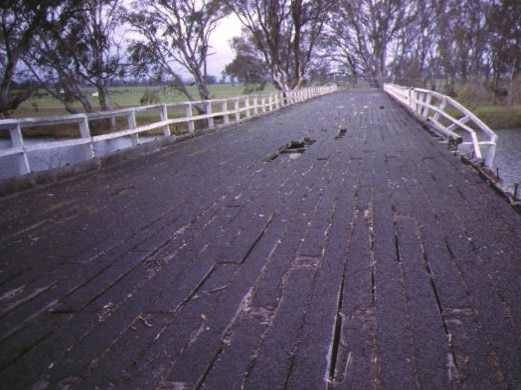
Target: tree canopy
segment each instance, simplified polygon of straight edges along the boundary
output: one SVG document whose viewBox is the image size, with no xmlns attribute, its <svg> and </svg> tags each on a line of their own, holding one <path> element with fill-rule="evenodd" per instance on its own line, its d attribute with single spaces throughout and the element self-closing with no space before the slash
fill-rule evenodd
<svg viewBox="0 0 521 390">
<path fill-rule="evenodd" d="M 124 60 L 117 31 L 121 24 L 122 0 L 84 0 L 80 2 L 72 0 L 65 0 L 59 10 L 60 12 L 49 15 L 48 29 L 39 32 L 33 41 L 33 45 L 39 49 L 30 51 L 25 57 L 26 64 L 32 71 L 34 78 L 39 81 L 39 85 L 61 101 L 69 112 L 76 113 L 77 109 L 72 105 L 72 101 L 79 101 L 87 113 L 93 111 L 92 106 L 82 87 L 85 84 L 95 87 L 101 109 L 106 110 L 110 108 L 108 88 L 112 80 L 124 71 Z"/>
<path fill-rule="evenodd" d="M 224 0 L 228 8 L 235 13 L 249 34 L 254 48 L 259 51 L 277 86 L 282 90 L 298 88 L 303 82 L 308 66 L 312 59 L 317 42 L 336 2 L 332 0 Z"/>
<path fill-rule="evenodd" d="M 39 0 L 5 0 L 0 3 L 0 115 L 7 116 L 37 88 L 45 88 L 65 105 L 71 113 L 79 110 L 71 103 L 80 102 L 86 112 L 94 110 L 83 88 L 87 84 L 97 89 L 101 110 L 110 109 L 109 85 L 122 74 L 131 74 L 138 78 L 149 78 L 155 75 L 194 100 L 183 78 L 188 73 L 197 87 L 198 99 L 209 99 L 207 61 L 214 52 L 209 41 L 220 22 L 230 13 L 235 14 L 243 26 L 242 35 L 231 41 L 237 57 L 226 66 L 226 72 L 240 82 L 248 84 L 273 82 L 281 90 L 297 88 L 307 81 L 332 79 L 333 76 L 375 79 L 380 84 L 389 78 L 410 85 L 427 85 L 434 80 L 488 80 L 496 91 L 505 80 L 511 84 L 521 75 L 521 2 L 514 0 L 131 0 Z"/>
<path fill-rule="evenodd" d="M 172 86 L 193 101 L 193 97 L 183 82 L 178 69 L 188 71 L 194 78 L 201 99 L 209 99 L 209 92 L 207 86 L 207 57 L 212 54 L 209 40 L 218 23 L 225 15 L 221 2 L 216 0 L 161 0 L 138 0 L 132 3 L 132 8 L 128 13 L 127 20 L 140 37 L 132 41 L 130 47 L 132 60 L 138 72 L 150 69 L 157 73 L 167 73 L 172 79 Z"/>
<path fill-rule="evenodd" d="M 20 65 L 24 56 L 29 52 L 35 36 L 38 32 L 46 29 L 49 16 L 58 9 L 62 1 L 56 0 L 44 0 L 37 2 L 26 0 L 3 0 L 0 7 L 1 24 L 0 29 L 0 115 L 8 116 L 10 111 L 16 109 L 18 105 L 28 98 L 33 91 L 32 87 L 26 85 L 24 89 L 14 92 L 10 90 L 14 80 L 23 81 L 28 78 L 21 69 Z"/>
</svg>

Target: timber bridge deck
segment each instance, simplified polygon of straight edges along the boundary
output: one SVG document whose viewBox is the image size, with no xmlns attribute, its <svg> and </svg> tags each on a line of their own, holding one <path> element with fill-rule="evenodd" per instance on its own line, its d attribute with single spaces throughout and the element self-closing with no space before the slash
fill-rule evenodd
<svg viewBox="0 0 521 390">
<path fill-rule="evenodd" d="M 0 388 L 5 389 L 302 389 L 519 388 L 521 384 L 521 216 L 481 179 L 381 91 L 343 91 L 170 146 L 151 156 L 130 160 L 62 182 L 0 199 Z"/>
</svg>

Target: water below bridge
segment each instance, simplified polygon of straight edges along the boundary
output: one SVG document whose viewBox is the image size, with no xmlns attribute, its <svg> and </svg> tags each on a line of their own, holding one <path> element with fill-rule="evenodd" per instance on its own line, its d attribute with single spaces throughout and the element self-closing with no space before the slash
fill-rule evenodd
<svg viewBox="0 0 521 390">
<path fill-rule="evenodd" d="M 74 178 L 0 199 L 0 384 L 5 389 L 95 388 L 142 389 L 412 389 L 488 389 L 517 388 L 521 382 L 521 271 L 519 253 L 521 216 L 470 167 L 462 163 L 381 91 L 342 91 L 168 147 L 152 155 L 115 164 Z"/>
<path fill-rule="evenodd" d="M 508 188 L 513 188 L 514 183 L 521 183 L 521 128 L 517 129 L 501 129 L 495 130 L 499 138 L 494 165 L 499 169 L 499 176 Z"/>
</svg>

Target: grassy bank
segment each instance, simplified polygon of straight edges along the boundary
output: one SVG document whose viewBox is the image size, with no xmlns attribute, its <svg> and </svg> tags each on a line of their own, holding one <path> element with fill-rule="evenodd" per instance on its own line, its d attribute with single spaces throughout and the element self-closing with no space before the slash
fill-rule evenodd
<svg viewBox="0 0 521 390">
<path fill-rule="evenodd" d="M 487 106 L 481 106 L 474 109 L 474 113 L 490 127 L 494 129 L 521 128 L 521 105 L 513 106 L 506 106 L 491 105 Z"/>
<path fill-rule="evenodd" d="M 508 100 L 506 95 L 497 95 L 486 82 L 472 80 L 455 88 L 455 99 L 468 108 L 482 120 L 491 128 L 521 128 L 521 82 L 516 82 L 511 92 L 514 105 L 507 105 Z"/>
</svg>

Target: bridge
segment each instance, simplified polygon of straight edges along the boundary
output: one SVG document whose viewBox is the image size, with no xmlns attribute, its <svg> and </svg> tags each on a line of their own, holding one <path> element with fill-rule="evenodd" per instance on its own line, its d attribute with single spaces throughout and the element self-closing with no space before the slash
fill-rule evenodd
<svg viewBox="0 0 521 390">
<path fill-rule="evenodd" d="M 521 278 L 519 248 L 521 217 L 470 165 L 465 164 L 382 91 L 337 92 L 170 146 L 145 158 L 129 159 L 65 181 L 0 198 L 0 384 L 5 389 L 87 388 L 196 389 L 223 389 L 464 388 L 475 389 L 516 388 L 521 382 Z"/>
</svg>

